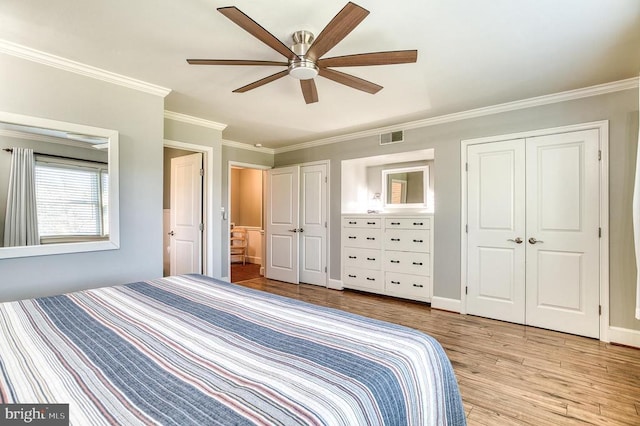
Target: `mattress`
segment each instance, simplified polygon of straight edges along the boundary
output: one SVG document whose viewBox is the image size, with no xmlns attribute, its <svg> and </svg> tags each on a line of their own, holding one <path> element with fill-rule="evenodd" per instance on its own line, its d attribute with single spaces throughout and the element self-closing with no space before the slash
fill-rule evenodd
<svg viewBox="0 0 640 426">
<path fill-rule="evenodd" d="M 466 421 L 453 369 L 440 344 L 434 338 L 412 329 L 231 284 L 198 275 L 187 275 L 0 304 L 0 403 L 69 403 L 69 423 L 76 425 L 122 424 L 211 425 L 461 425 Z"/>
</svg>

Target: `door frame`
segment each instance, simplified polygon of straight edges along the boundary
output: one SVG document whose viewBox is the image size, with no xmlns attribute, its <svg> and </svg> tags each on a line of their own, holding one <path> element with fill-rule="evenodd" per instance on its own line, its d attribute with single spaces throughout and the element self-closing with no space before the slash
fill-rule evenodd
<svg viewBox="0 0 640 426">
<path fill-rule="evenodd" d="M 599 215 L 601 234 L 599 241 L 600 265 L 599 290 L 601 310 L 600 321 L 600 341 L 609 342 L 609 149 L 609 120 L 603 120 L 572 125 L 478 138 L 461 140 L 460 166 L 461 180 L 461 221 L 460 226 L 461 244 L 460 248 L 461 252 L 460 314 L 466 314 L 466 294 L 465 289 L 467 285 L 467 221 L 467 173 L 466 169 L 467 161 L 467 149 L 469 145 L 495 142 L 527 138 L 594 129 L 599 130 L 599 141 L 601 156 L 599 171 L 599 206 L 600 210 Z"/>
<path fill-rule="evenodd" d="M 214 169 L 213 161 L 214 157 L 214 148 L 195 144 L 164 139 L 163 143 L 163 147 L 180 149 L 203 154 L 203 171 L 204 169 L 202 200 L 203 211 L 202 218 L 204 226 L 202 245 L 202 274 L 212 276 L 214 269 L 214 261 L 213 256 L 209 256 L 209 253 L 215 252 L 214 228 L 213 189 L 214 185 L 212 172 Z"/>
<path fill-rule="evenodd" d="M 274 167 L 266 165 L 242 162 L 234 161 L 229 160 L 227 166 L 227 201 L 226 199 L 227 207 L 227 219 L 222 222 L 228 223 L 225 229 L 222 233 L 222 239 L 226 238 L 227 243 L 227 258 L 226 262 L 228 275 L 227 280 L 231 281 L 231 261 L 229 231 L 229 226 L 231 215 L 231 171 L 233 167 L 253 169 L 264 171 L 272 169 Z M 262 183 L 263 187 L 263 198 L 261 208 L 262 209 L 261 214 L 263 222 L 262 225 L 262 230 L 264 233 L 265 227 L 264 218 L 265 206 L 266 200 L 264 196 L 265 183 L 263 175 Z M 264 253 L 265 252 L 264 241 L 263 242 L 263 249 L 262 260 L 263 264 L 260 269 L 260 273 L 264 275 L 265 272 L 264 267 L 265 258 Z"/>
</svg>

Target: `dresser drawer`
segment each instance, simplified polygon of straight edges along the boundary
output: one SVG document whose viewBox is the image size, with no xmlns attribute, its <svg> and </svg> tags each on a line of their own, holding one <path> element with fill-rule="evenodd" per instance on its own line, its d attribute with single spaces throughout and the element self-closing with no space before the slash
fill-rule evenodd
<svg viewBox="0 0 640 426">
<path fill-rule="evenodd" d="M 359 268 L 345 267 L 343 269 L 344 273 L 342 279 L 343 282 L 346 287 L 353 287 L 362 288 L 380 291 L 384 289 L 383 273 L 378 270 L 371 270 Z"/>
<path fill-rule="evenodd" d="M 385 259 L 383 268 L 387 271 L 397 272 L 410 274 L 427 276 L 430 275 L 430 255 L 426 253 L 405 252 L 399 251 L 385 251 Z"/>
<path fill-rule="evenodd" d="M 429 217 L 408 218 L 404 217 L 397 217 L 395 218 L 385 218 L 385 227 L 387 230 L 392 229 L 431 229 L 431 218 Z"/>
<path fill-rule="evenodd" d="M 385 272 L 385 292 L 391 295 L 426 301 L 430 301 L 431 287 L 431 280 L 429 276 L 424 276 L 390 272 Z"/>
<path fill-rule="evenodd" d="M 381 242 L 381 231 L 378 229 L 350 228 L 342 228 L 342 243 L 344 247 L 368 248 L 373 249 L 380 249 L 382 245 Z"/>
<path fill-rule="evenodd" d="M 427 253 L 431 252 L 430 247 L 430 230 L 426 229 L 415 230 L 397 229 L 392 229 L 385 231 L 384 240 L 384 250 L 410 251 Z"/>
<path fill-rule="evenodd" d="M 382 263 L 382 253 L 380 250 L 349 247 L 345 247 L 343 253 L 343 265 L 349 267 L 353 267 L 380 270 Z"/>
<path fill-rule="evenodd" d="M 349 228 L 373 228 L 377 229 L 381 228 L 381 218 L 379 217 L 363 218 L 365 217 L 342 217 L 342 226 Z"/>
</svg>

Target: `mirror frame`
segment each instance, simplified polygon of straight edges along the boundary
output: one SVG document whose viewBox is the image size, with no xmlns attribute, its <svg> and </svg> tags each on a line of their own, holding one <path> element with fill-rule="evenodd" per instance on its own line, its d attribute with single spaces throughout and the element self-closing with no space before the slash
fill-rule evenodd
<svg viewBox="0 0 640 426">
<path fill-rule="evenodd" d="M 109 183 L 109 239 L 105 241 L 94 241 L 50 244 L 33 246 L 5 247 L 0 247 L 0 259 L 49 255 L 87 252 L 120 249 L 119 218 L 119 166 L 118 162 L 119 156 L 119 133 L 115 130 L 102 128 L 30 116 L 0 111 L 0 122 L 57 130 L 66 132 L 99 136 L 109 139 L 108 163 Z M 4 215 L 5 211 L 0 213 Z"/>
<path fill-rule="evenodd" d="M 429 175 L 429 165 L 424 166 L 408 167 L 382 170 L 382 201 L 383 209 L 402 209 L 406 208 L 421 209 L 428 208 Z M 387 203 L 387 196 L 388 190 L 387 186 L 388 176 L 393 174 L 400 173 L 418 172 L 419 171 L 423 172 L 423 203 Z"/>
</svg>

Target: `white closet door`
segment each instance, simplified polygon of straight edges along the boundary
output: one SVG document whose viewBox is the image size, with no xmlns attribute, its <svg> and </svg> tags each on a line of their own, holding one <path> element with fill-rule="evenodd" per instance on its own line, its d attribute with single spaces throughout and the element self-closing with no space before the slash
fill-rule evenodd
<svg viewBox="0 0 640 426">
<path fill-rule="evenodd" d="M 171 187 L 170 196 L 171 200 L 170 223 L 170 275 L 176 275 L 190 273 L 202 273 L 202 231 L 200 227 L 202 220 L 202 177 L 200 173 L 202 168 L 202 153 L 197 153 L 171 159 Z"/>
<path fill-rule="evenodd" d="M 468 313 L 517 323 L 524 323 L 525 317 L 525 219 L 525 158 L 524 139 L 485 144 L 469 145 L 467 153 L 468 163 L 467 184 L 468 230 L 468 276 L 466 304 Z"/>
<path fill-rule="evenodd" d="M 326 164 L 318 164 L 320 165 L 302 166 L 300 174 L 301 181 L 300 204 L 301 211 L 300 216 L 300 282 L 311 284 L 326 286 L 327 282 L 326 263 L 326 236 L 327 232 L 326 223 Z"/>
<path fill-rule="evenodd" d="M 266 244 L 266 277 L 268 278 L 297 284 L 299 277 L 298 259 L 299 247 L 298 230 L 299 226 L 299 166 L 295 166 L 268 170 L 267 175 Z"/>
<path fill-rule="evenodd" d="M 598 160 L 599 142 L 597 129 L 527 139 L 527 223 L 526 262 L 527 266 L 526 289 L 526 324 L 592 337 L 599 337 L 599 164 Z"/>
</svg>

